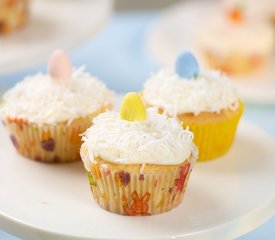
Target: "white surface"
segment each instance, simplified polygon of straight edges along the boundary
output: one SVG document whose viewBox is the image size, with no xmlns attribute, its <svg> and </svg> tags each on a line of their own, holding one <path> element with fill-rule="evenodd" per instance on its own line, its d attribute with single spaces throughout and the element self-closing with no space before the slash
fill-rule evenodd
<svg viewBox="0 0 275 240">
<path fill-rule="evenodd" d="M 78 45 L 83 41 L 97 32 L 102 26 L 111 13 L 112 7 L 112 0 L 31 0 L 31 17 L 26 27 L 19 31 L 9 35 L 0 37 L 0 74 L 16 71 L 32 66 L 42 61 L 46 61 L 52 51 L 56 48 L 61 48 L 68 50 Z"/>
<path fill-rule="evenodd" d="M 6 132 L 1 125 L 0 130 L 0 228 L 24 239 L 70 240 L 91 239 L 170 239 L 207 240 L 232 239 L 245 233 L 260 225 L 275 213 L 274 183 L 275 179 L 275 161 L 274 140 L 260 129 L 247 122 L 241 122 L 235 142 L 230 152 L 220 160 L 196 164 L 184 199 L 182 204 L 172 211 L 159 215 L 147 217 L 129 217 L 112 214 L 100 208 L 95 202 L 92 197 L 83 167 L 81 162 L 63 165 L 56 165 L 44 164 L 26 159 L 18 155 L 10 144 Z"/>
<path fill-rule="evenodd" d="M 205 12 L 214 11 L 214 5 L 208 2 L 198 1 L 193 2 L 191 1 L 181 3 L 169 8 L 161 14 L 159 18 L 153 23 L 148 32 L 148 45 L 151 52 L 155 59 L 161 64 L 167 66 L 173 65 L 177 54 L 183 49 L 188 49 L 195 53 L 198 58 L 201 65 L 205 67 L 199 51 L 197 48 L 196 32 L 201 26 L 204 20 Z M 249 102 L 258 103 L 275 103 L 275 56 L 267 67 L 254 75 L 234 79 L 242 97 Z"/>
</svg>

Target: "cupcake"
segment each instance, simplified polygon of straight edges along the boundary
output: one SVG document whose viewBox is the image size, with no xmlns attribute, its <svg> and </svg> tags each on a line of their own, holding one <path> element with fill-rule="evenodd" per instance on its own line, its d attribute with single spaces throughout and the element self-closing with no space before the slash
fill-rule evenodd
<svg viewBox="0 0 275 240">
<path fill-rule="evenodd" d="M 133 216 L 141 215 L 143 216 L 156 214 L 171 210 L 177 206 L 182 200 L 191 171 L 197 155 L 196 149 L 192 142 L 193 134 L 187 130 L 183 130 L 175 118 L 170 118 L 163 114 L 159 114 L 155 109 L 148 109 L 146 110 L 139 96 L 135 93 L 128 93 L 124 98 L 121 106 L 120 113 L 111 111 L 103 113 L 94 118 L 92 126 L 88 129 L 83 137 L 83 143 L 80 150 L 82 159 L 87 173 L 94 199 L 103 208 L 109 211 L 119 214 Z"/>
<path fill-rule="evenodd" d="M 243 111 L 243 104 L 236 90 L 229 79 L 224 75 L 217 71 L 209 70 L 200 70 L 197 61 L 191 53 L 187 52 L 183 52 L 177 59 L 175 70 L 169 69 L 164 69 L 151 76 L 149 80 L 145 83 L 142 93 L 143 99 L 147 106 L 153 106 L 159 109 L 159 111 L 178 118 L 181 121 L 184 128 L 188 127 L 194 134 L 194 142 L 197 146 L 199 150 L 199 155 L 198 160 L 202 161 L 214 159 L 223 155 L 229 150 L 233 142 L 238 123 Z"/>
<path fill-rule="evenodd" d="M 221 14 L 215 14 L 210 18 L 199 32 L 197 37 L 198 41 L 198 46 L 207 65 L 213 69 L 218 69 L 227 74 L 234 75 L 244 75 L 257 72 L 257 70 L 261 70 L 271 58 L 274 48 L 274 33 L 273 28 L 269 22 L 252 17 L 248 15 L 245 7 L 238 4 L 230 8 L 229 7 Z"/>
<path fill-rule="evenodd" d="M 12 32 L 17 29 L 20 28 L 26 24 L 28 17 L 28 8 L 29 0 L 1 0 L 0 3 L 0 35 Z"/>
<path fill-rule="evenodd" d="M 100 113 L 112 108 L 113 104 L 113 93 L 101 82 L 87 73 L 81 68 L 73 70 L 71 63 L 65 53 L 60 50 L 56 50 L 52 55 L 49 61 L 49 74 L 39 74 L 27 77 L 5 93 L 3 97 L 3 102 L 0 107 L 0 115 L 5 126 L 9 132 L 12 143 L 20 154 L 34 160 L 46 162 L 64 162 L 80 160 L 79 150 L 81 145 L 81 138 L 79 135 L 85 131 L 91 124 L 91 119 Z"/>
</svg>

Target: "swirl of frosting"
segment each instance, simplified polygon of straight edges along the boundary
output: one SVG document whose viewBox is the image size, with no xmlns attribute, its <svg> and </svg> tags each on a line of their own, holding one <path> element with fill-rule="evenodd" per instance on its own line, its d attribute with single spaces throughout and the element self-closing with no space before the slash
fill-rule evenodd
<svg viewBox="0 0 275 240">
<path fill-rule="evenodd" d="M 102 113 L 93 119 L 93 124 L 86 132 L 82 139 L 88 150 L 90 158 L 94 156 L 98 156 L 107 161 L 119 164 L 146 164 L 169 165 L 174 165 L 179 164 L 186 160 L 192 152 L 195 157 L 196 155 L 196 150 L 192 143 L 193 135 L 190 131 L 182 129 L 177 120 L 173 118 L 168 118 L 166 115 L 157 113 L 156 109 L 150 108 L 146 110 L 147 112 L 147 118 L 143 121 L 135 121 L 133 122 L 119 119 L 119 113 L 113 111 Z M 89 167 L 89 160 L 83 160 L 88 171 Z"/>
<path fill-rule="evenodd" d="M 59 84 L 49 75 L 39 74 L 25 78 L 24 80 L 18 83 L 4 94 L 3 99 L 3 103 L 0 109 L 0 113 L 1 117 L 21 118 L 38 124 L 54 124 L 60 122 L 68 121 L 68 124 L 76 118 L 84 117 L 99 110 L 100 108 L 108 106 L 113 103 L 114 97 L 112 92 L 108 90 L 105 84 L 83 71 L 83 67 L 74 71 L 70 80 L 66 86 Z"/>
<path fill-rule="evenodd" d="M 197 77 L 190 79 L 185 79 L 180 77 L 172 69 L 164 69 L 151 76 L 149 80 L 145 84 L 143 90 L 143 95 L 144 101 L 148 104 L 164 110 L 164 112 L 170 115 L 175 116 L 182 113 L 192 113 L 196 115 L 202 112 L 218 112 L 223 109 L 229 109 L 234 110 L 238 108 L 239 97 L 237 92 L 230 80 L 225 76 L 216 71 L 201 71 Z"/>
</svg>

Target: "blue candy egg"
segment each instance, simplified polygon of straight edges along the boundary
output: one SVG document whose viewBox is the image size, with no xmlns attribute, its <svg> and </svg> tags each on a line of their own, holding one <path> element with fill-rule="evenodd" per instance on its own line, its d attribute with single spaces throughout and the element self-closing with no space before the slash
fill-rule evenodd
<svg viewBox="0 0 275 240">
<path fill-rule="evenodd" d="M 197 61 L 193 54 L 188 51 L 184 51 L 180 54 L 179 54 L 176 60 L 175 68 L 176 72 L 180 77 L 184 78 L 189 79 L 193 78 L 197 76 L 199 72 L 199 66 Z"/>
</svg>

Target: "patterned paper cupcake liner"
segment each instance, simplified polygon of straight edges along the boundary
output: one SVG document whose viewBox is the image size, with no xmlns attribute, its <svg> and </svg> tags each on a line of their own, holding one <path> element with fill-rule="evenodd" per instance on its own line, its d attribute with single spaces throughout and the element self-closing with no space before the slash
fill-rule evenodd
<svg viewBox="0 0 275 240">
<path fill-rule="evenodd" d="M 40 125 L 32 123 L 29 123 L 21 119 L 14 119 L 6 118 L 3 122 L 6 128 L 8 129 L 12 143 L 19 153 L 26 157 L 37 161 L 61 163 L 80 160 L 79 150 L 81 145 L 81 138 L 79 135 L 85 131 L 91 124 L 91 117 L 87 117 L 85 118 L 80 118 L 75 120 L 69 126 L 65 123 L 59 123 L 55 125 Z"/>
<path fill-rule="evenodd" d="M 158 214 L 168 211 L 176 207 L 181 202 L 184 195 L 190 174 L 192 170 L 194 158 L 192 157 L 179 165 L 171 166 L 145 165 L 143 172 L 137 171 L 142 166 L 138 165 L 120 165 L 108 163 L 102 160 L 91 164 L 91 170 L 86 172 L 87 174 L 93 195 L 94 198 L 101 207 L 111 212 L 123 215 L 136 216 L 142 216 Z M 87 151 L 83 146 L 81 152 L 82 158 L 89 158 Z"/>
<path fill-rule="evenodd" d="M 188 123 L 188 121 L 184 121 L 184 118 L 182 119 L 184 128 L 189 127 L 189 130 L 194 133 L 194 142 L 199 150 L 199 154 L 198 161 L 203 161 L 212 160 L 223 155 L 228 152 L 231 147 L 234 140 L 238 124 L 243 112 L 243 104 L 241 103 L 239 108 L 234 116 L 230 118 L 225 119 L 221 121 L 213 122 L 202 124 L 192 123 Z"/>
</svg>

